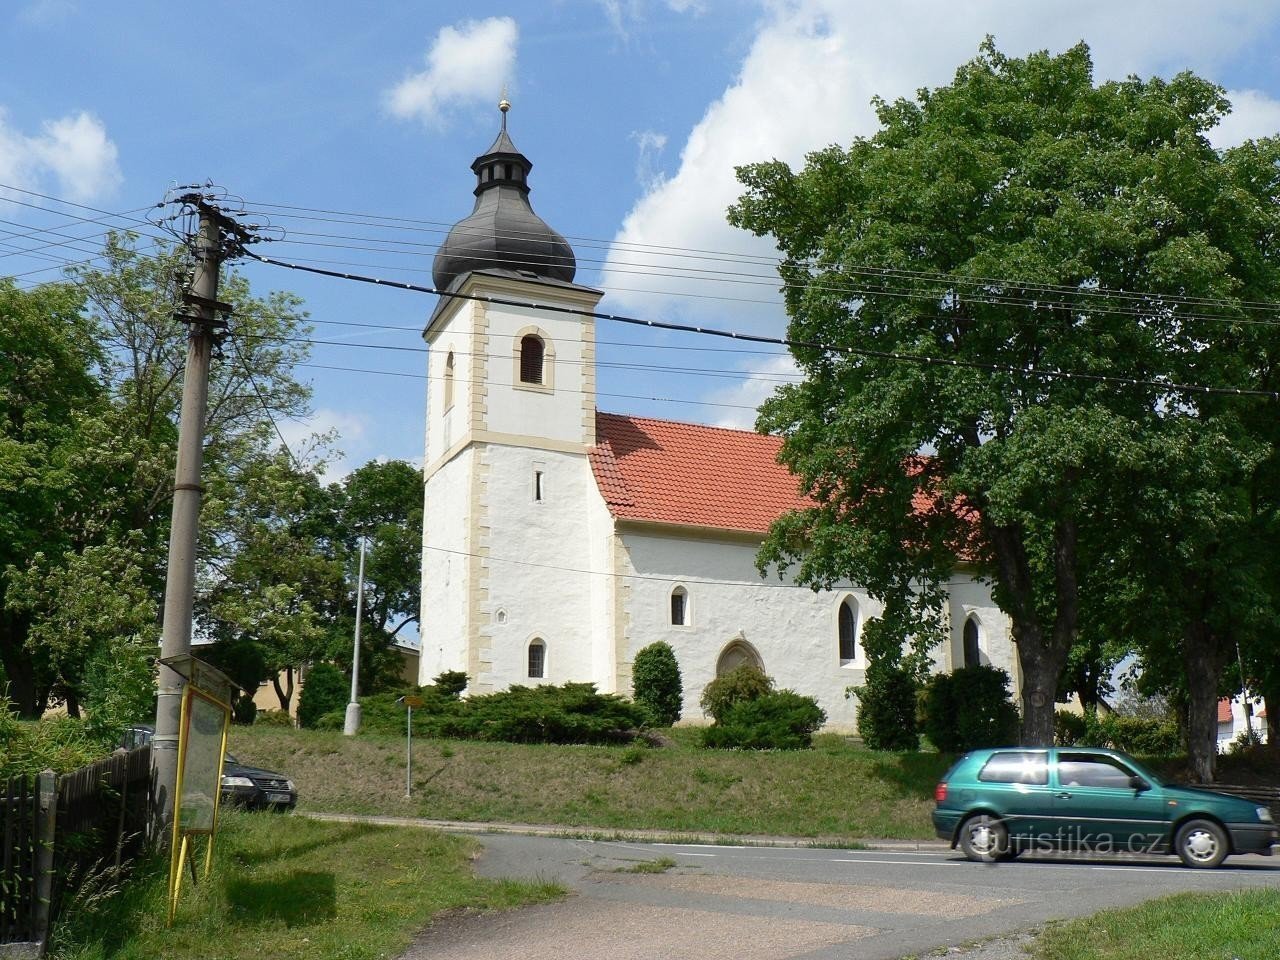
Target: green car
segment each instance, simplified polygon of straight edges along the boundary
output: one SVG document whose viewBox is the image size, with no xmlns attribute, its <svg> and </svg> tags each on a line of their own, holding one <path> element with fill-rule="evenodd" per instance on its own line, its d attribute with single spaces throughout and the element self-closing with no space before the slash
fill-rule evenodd
<svg viewBox="0 0 1280 960">
<path fill-rule="evenodd" d="M 1218 867 L 1229 854 L 1255 853 L 1269 856 L 1280 838 L 1269 809 L 1247 800 L 1202 789 L 1163 783 L 1122 752 L 1091 748 L 1006 748 L 975 750 L 959 758 L 936 788 L 933 821 L 938 836 L 958 846 L 970 860 L 1008 860 L 1025 851 L 1073 850 L 1096 853 L 1176 853 L 1188 867 Z"/>
</svg>

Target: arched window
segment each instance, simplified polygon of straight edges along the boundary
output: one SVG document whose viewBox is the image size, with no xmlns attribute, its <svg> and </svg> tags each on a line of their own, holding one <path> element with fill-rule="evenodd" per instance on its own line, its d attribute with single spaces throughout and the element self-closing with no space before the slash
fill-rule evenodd
<svg viewBox="0 0 1280 960">
<path fill-rule="evenodd" d="M 973 616 L 966 620 L 963 630 L 963 666 L 967 668 L 980 665 L 981 661 L 979 640 L 980 632 L 978 621 Z"/>
<path fill-rule="evenodd" d="M 546 677 L 546 644 L 540 639 L 534 639 L 529 643 L 527 657 L 527 676 L 532 679 L 541 679 Z"/>
<path fill-rule="evenodd" d="M 838 638 L 840 662 L 842 666 L 850 664 L 857 658 L 857 614 L 854 602 L 851 598 L 846 598 L 840 605 L 838 613 Z"/>
<path fill-rule="evenodd" d="M 454 355 L 451 351 L 447 356 L 445 364 L 444 375 L 444 389 L 443 408 L 445 411 L 450 410 L 453 404 L 454 382 L 454 374 L 455 366 Z"/>
<path fill-rule="evenodd" d="M 520 353 L 519 374 L 521 383 L 534 384 L 544 384 L 544 344 L 541 338 L 533 334 L 523 336 L 520 343 Z"/>
<path fill-rule="evenodd" d="M 763 672 L 764 668 L 763 662 L 757 650 L 740 635 L 728 643 L 722 651 L 717 661 L 716 672 L 717 677 L 724 676 L 745 663 L 753 666 Z"/>
<path fill-rule="evenodd" d="M 670 597 L 670 621 L 672 625 L 684 626 L 689 624 L 688 593 L 684 587 L 678 586 L 672 590 Z"/>
</svg>

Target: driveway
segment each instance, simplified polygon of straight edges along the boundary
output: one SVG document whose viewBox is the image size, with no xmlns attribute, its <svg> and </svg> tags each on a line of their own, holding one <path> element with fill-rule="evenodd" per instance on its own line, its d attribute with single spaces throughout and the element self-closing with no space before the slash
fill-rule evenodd
<svg viewBox="0 0 1280 960">
<path fill-rule="evenodd" d="M 1217 871 L 1192 871 L 1170 858 L 1082 859 L 1026 857 L 1008 864 L 975 864 L 943 849 L 853 851 L 833 849 L 711 846 L 576 840 L 510 835 L 485 835 L 477 872 L 488 877 L 535 877 L 558 880 L 573 892 L 565 901 L 507 913 L 454 917 L 427 929 L 401 960 L 576 960 L 583 957 L 616 960 L 824 960 L 886 960 L 1019 931 L 1051 919 L 1075 916 L 1185 890 L 1218 891 L 1258 885 L 1280 886 L 1280 862 L 1260 857 L 1237 857 Z"/>
</svg>

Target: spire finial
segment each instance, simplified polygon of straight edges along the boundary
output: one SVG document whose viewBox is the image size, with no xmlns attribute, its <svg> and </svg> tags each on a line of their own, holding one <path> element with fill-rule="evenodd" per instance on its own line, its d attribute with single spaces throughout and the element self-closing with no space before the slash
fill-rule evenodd
<svg viewBox="0 0 1280 960">
<path fill-rule="evenodd" d="M 506 115 L 510 109 L 511 105 L 507 97 L 507 86 L 504 84 L 500 95 L 499 108 L 502 114 L 502 130 L 506 131 Z"/>
</svg>

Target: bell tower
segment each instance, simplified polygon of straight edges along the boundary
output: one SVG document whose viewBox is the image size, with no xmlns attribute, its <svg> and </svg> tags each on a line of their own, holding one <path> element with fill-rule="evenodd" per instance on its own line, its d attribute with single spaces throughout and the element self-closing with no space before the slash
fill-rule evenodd
<svg viewBox="0 0 1280 960">
<path fill-rule="evenodd" d="M 493 144 L 473 162 L 475 206 L 471 214 L 453 226 L 434 258 L 433 279 L 441 298 L 423 333 L 429 347 L 426 445 L 421 677 L 424 684 L 443 670 L 465 670 L 471 693 L 576 675 L 573 647 L 590 632 L 590 613 L 558 585 L 552 571 L 573 566 L 569 558 L 586 556 L 588 534 L 582 508 L 594 483 L 586 453 L 595 442 L 595 342 L 593 310 L 602 292 L 575 283 L 576 261 L 569 243 L 534 212 L 529 202 L 531 162 L 516 148 L 507 131 L 508 102 L 503 99 L 501 128 Z M 557 597 L 556 610 L 530 608 L 527 596 Z M 529 578 L 549 581 L 530 590 Z"/>
</svg>

